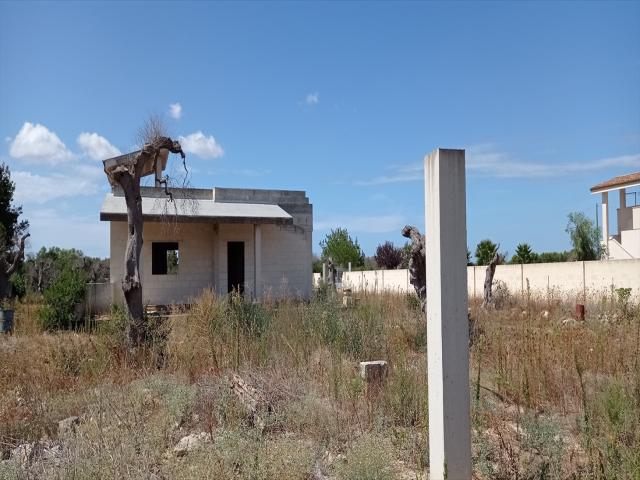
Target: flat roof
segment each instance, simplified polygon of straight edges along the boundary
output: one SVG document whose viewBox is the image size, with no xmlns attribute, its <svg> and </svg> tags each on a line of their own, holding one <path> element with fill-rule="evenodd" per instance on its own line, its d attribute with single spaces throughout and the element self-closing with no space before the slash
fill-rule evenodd
<svg viewBox="0 0 640 480">
<path fill-rule="evenodd" d="M 175 220 L 185 222 L 224 223 L 273 224 L 287 225 L 293 224 L 293 217 L 279 206 L 274 204 L 217 202 L 212 199 L 194 198 L 175 198 L 170 202 L 168 197 L 148 197 L 142 196 L 142 202 L 143 218 L 148 221 L 166 221 L 168 217 Z M 125 198 L 119 195 L 107 194 L 100 211 L 100 221 L 126 221 L 127 215 Z"/>
<path fill-rule="evenodd" d="M 591 187 L 590 191 L 593 193 L 597 193 L 621 189 L 640 185 L 640 172 L 635 172 L 615 177 Z"/>
</svg>

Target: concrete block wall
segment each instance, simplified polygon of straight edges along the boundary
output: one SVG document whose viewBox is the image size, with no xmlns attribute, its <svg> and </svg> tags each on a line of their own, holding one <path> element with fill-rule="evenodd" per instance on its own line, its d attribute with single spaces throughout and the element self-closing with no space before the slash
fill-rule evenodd
<svg viewBox="0 0 640 480">
<path fill-rule="evenodd" d="M 227 293 L 227 243 L 231 241 L 241 241 L 245 243 L 245 290 L 248 295 L 255 293 L 254 276 L 254 228 L 253 224 L 162 223 L 146 222 L 144 228 L 144 242 L 142 252 L 141 274 L 143 285 L 143 299 L 145 303 L 156 304 L 187 303 L 206 289 L 212 288 L 221 294 Z M 290 295 L 309 299 L 312 290 L 311 267 L 311 253 L 312 231 L 298 226 L 279 226 L 262 224 L 262 291 L 273 296 Z M 110 262 L 113 297 L 117 303 L 123 301 L 120 285 L 123 274 L 127 232 L 126 222 L 111 222 L 111 253 Z M 151 256 L 152 242 L 179 242 L 179 266 L 177 274 L 152 275 Z"/>
<path fill-rule="evenodd" d="M 143 286 L 143 302 L 153 304 L 183 303 L 206 288 L 211 288 L 214 284 L 214 272 L 213 225 L 209 224 L 168 222 L 164 223 L 146 222 L 144 226 L 144 242 L 142 250 L 141 275 Z M 179 265 L 177 274 L 153 275 L 151 262 L 152 242 L 179 242 Z M 111 282 L 119 285 L 123 276 L 124 258 L 127 237 L 126 222 L 111 222 Z"/>
<path fill-rule="evenodd" d="M 283 296 L 289 296 L 309 298 L 312 292 L 312 232 L 296 226 L 263 225 L 262 230 L 262 265 L 263 293 L 267 296 L 279 298 Z"/>
</svg>

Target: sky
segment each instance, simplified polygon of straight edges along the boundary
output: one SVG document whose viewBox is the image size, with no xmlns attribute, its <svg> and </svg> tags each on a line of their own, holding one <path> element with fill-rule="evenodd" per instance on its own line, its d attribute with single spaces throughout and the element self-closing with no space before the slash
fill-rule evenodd
<svg viewBox="0 0 640 480">
<path fill-rule="evenodd" d="M 511 254 L 518 243 L 527 242 L 538 252 L 570 249 L 566 226 L 568 213 L 581 210 L 594 219 L 599 197 L 590 194 L 589 187 L 613 176 L 640 170 L 640 2 L 493 3 L 273 2 L 161 2 L 55 2 L 0 2 L 0 161 L 9 164 L 16 187 L 16 198 L 30 224 L 30 251 L 52 246 L 77 248 L 94 257 L 109 255 L 109 225 L 99 221 L 99 208 L 109 188 L 100 160 L 134 148 L 137 130 L 150 114 L 162 116 L 172 136 L 179 138 L 185 148 L 192 186 L 294 189 L 306 191 L 314 207 L 314 252 L 320 252 L 319 243 L 332 228 L 345 227 L 369 256 L 383 242 L 405 243 L 399 232 L 406 223 L 424 229 L 424 187 L 422 169 L 424 156 L 438 147 L 466 149 L 467 170 L 467 241 L 472 252 L 479 240 L 490 238 Z M 168 173 L 179 175 L 179 161 L 173 157 Z"/>
</svg>

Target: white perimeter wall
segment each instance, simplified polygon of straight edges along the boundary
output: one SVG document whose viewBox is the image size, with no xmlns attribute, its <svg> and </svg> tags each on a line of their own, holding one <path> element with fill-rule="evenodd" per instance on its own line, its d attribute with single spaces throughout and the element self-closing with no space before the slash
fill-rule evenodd
<svg viewBox="0 0 640 480">
<path fill-rule="evenodd" d="M 504 281 L 510 292 L 516 294 L 526 292 L 528 279 L 531 294 L 538 295 L 552 293 L 576 295 L 595 293 L 610 293 L 612 284 L 614 288 L 632 288 L 632 295 L 636 300 L 640 300 L 640 260 L 621 260 L 553 263 L 514 265 L 498 265 L 494 279 Z M 380 270 L 344 272 L 342 279 L 344 287 L 351 288 L 355 291 L 378 292 L 388 291 L 401 293 L 413 291 L 413 287 L 409 282 L 409 274 L 407 269 L 399 270 Z M 467 281 L 469 296 L 482 296 L 486 266 L 467 267 Z M 319 282 L 320 274 L 314 274 L 314 285 Z"/>
</svg>

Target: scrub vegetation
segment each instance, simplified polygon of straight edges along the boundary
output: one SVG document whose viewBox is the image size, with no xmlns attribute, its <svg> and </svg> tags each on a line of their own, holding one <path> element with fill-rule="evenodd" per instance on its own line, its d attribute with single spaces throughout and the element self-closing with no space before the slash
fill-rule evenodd
<svg viewBox="0 0 640 480">
<path fill-rule="evenodd" d="M 321 289 L 313 301 L 268 301 L 259 305 L 204 292 L 186 309 L 176 309 L 167 317 L 151 318 L 152 343 L 134 354 L 127 347 L 125 312 L 119 308 L 82 331 L 44 330 L 39 318 L 42 306 L 31 301 L 17 305 L 14 334 L 0 338 L 0 478 L 239 479 L 427 479 L 428 419 L 426 372 L 426 323 L 415 295 L 363 295 L 346 308 L 337 294 Z M 622 290 L 605 295 L 591 295 L 585 323 L 572 319 L 576 298 L 505 296 L 501 309 L 484 311 L 472 300 L 471 315 L 475 320 L 470 372 L 474 476 L 485 479 L 640 478 L 640 316 L 635 300 Z M 359 374 L 359 361 L 387 359 L 390 371 L 381 390 L 369 390 Z M 265 407 L 253 413 L 231 387 L 234 373 L 255 391 Z M 198 439 L 186 453 L 173 450 L 189 434 Z"/>
</svg>

